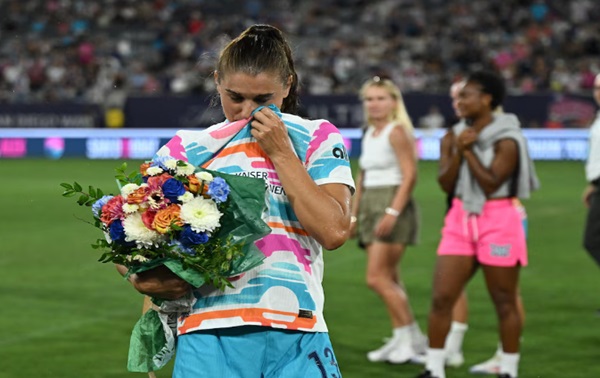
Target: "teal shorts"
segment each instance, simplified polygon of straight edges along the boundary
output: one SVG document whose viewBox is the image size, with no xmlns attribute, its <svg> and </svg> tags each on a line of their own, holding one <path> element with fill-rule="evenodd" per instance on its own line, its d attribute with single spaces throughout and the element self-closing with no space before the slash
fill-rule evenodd
<svg viewBox="0 0 600 378">
<path fill-rule="evenodd" d="M 316 333 L 279 329 L 257 326 L 244 326 L 240 327 L 208 330 L 189 333 L 178 337 L 175 363 L 173 371 L 173 378 L 277 378 L 281 377 L 292 378 L 341 378 L 341 374 L 327 333 Z"/>
</svg>

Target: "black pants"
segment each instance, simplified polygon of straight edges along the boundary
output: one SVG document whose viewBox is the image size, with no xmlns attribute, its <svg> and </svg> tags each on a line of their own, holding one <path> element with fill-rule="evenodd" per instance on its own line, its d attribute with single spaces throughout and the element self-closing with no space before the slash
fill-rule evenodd
<svg viewBox="0 0 600 378">
<path fill-rule="evenodd" d="M 600 188 L 596 187 L 596 191 L 590 196 L 590 206 L 588 211 L 584 234 L 584 247 L 600 267 Z"/>
</svg>

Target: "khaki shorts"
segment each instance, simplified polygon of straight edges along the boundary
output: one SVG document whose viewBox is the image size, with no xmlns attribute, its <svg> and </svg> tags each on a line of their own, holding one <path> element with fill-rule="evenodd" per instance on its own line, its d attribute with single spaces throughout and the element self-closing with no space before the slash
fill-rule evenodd
<svg viewBox="0 0 600 378">
<path fill-rule="evenodd" d="M 417 244 L 418 240 L 420 224 L 418 208 L 412 197 L 409 201 L 397 219 L 396 223 L 390 235 L 384 238 L 378 238 L 374 235 L 374 231 L 379 221 L 385 214 L 385 208 L 389 207 L 396 193 L 398 186 L 390 186 L 364 189 L 362 195 L 359 205 L 358 224 L 358 231 L 359 245 L 365 246 L 375 241 L 387 243 L 409 245 Z"/>
</svg>

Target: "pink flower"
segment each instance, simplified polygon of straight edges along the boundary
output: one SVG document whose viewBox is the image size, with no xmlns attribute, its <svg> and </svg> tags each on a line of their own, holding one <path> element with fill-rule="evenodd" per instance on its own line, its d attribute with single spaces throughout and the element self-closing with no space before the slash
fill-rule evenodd
<svg viewBox="0 0 600 378">
<path fill-rule="evenodd" d="M 100 220 L 107 226 L 110 226 L 112 222 L 119 219 L 122 220 L 124 217 L 124 213 L 122 207 L 125 202 L 122 196 L 116 196 L 112 198 L 102 207 Z"/>
</svg>

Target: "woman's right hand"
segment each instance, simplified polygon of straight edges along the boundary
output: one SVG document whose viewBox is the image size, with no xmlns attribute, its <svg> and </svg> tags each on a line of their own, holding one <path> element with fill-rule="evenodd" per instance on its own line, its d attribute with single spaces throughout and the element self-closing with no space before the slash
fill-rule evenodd
<svg viewBox="0 0 600 378">
<path fill-rule="evenodd" d="M 582 194 L 582 201 L 586 207 L 587 208 L 591 207 L 590 206 L 590 202 L 592 194 L 598 189 L 593 185 L 589 184 L 584 190 Z"/>
<path fill-rule="evenodd" d="M 135 274 L 130 276 L 129 280 L 137 291 L 141 293 L 155 298 L 172 300 L 180 298 L 187 294 L 192 289 L 191 285 L 176 275 L 164 265 L 159 266 L 159 267 Z"/>
</svg>

